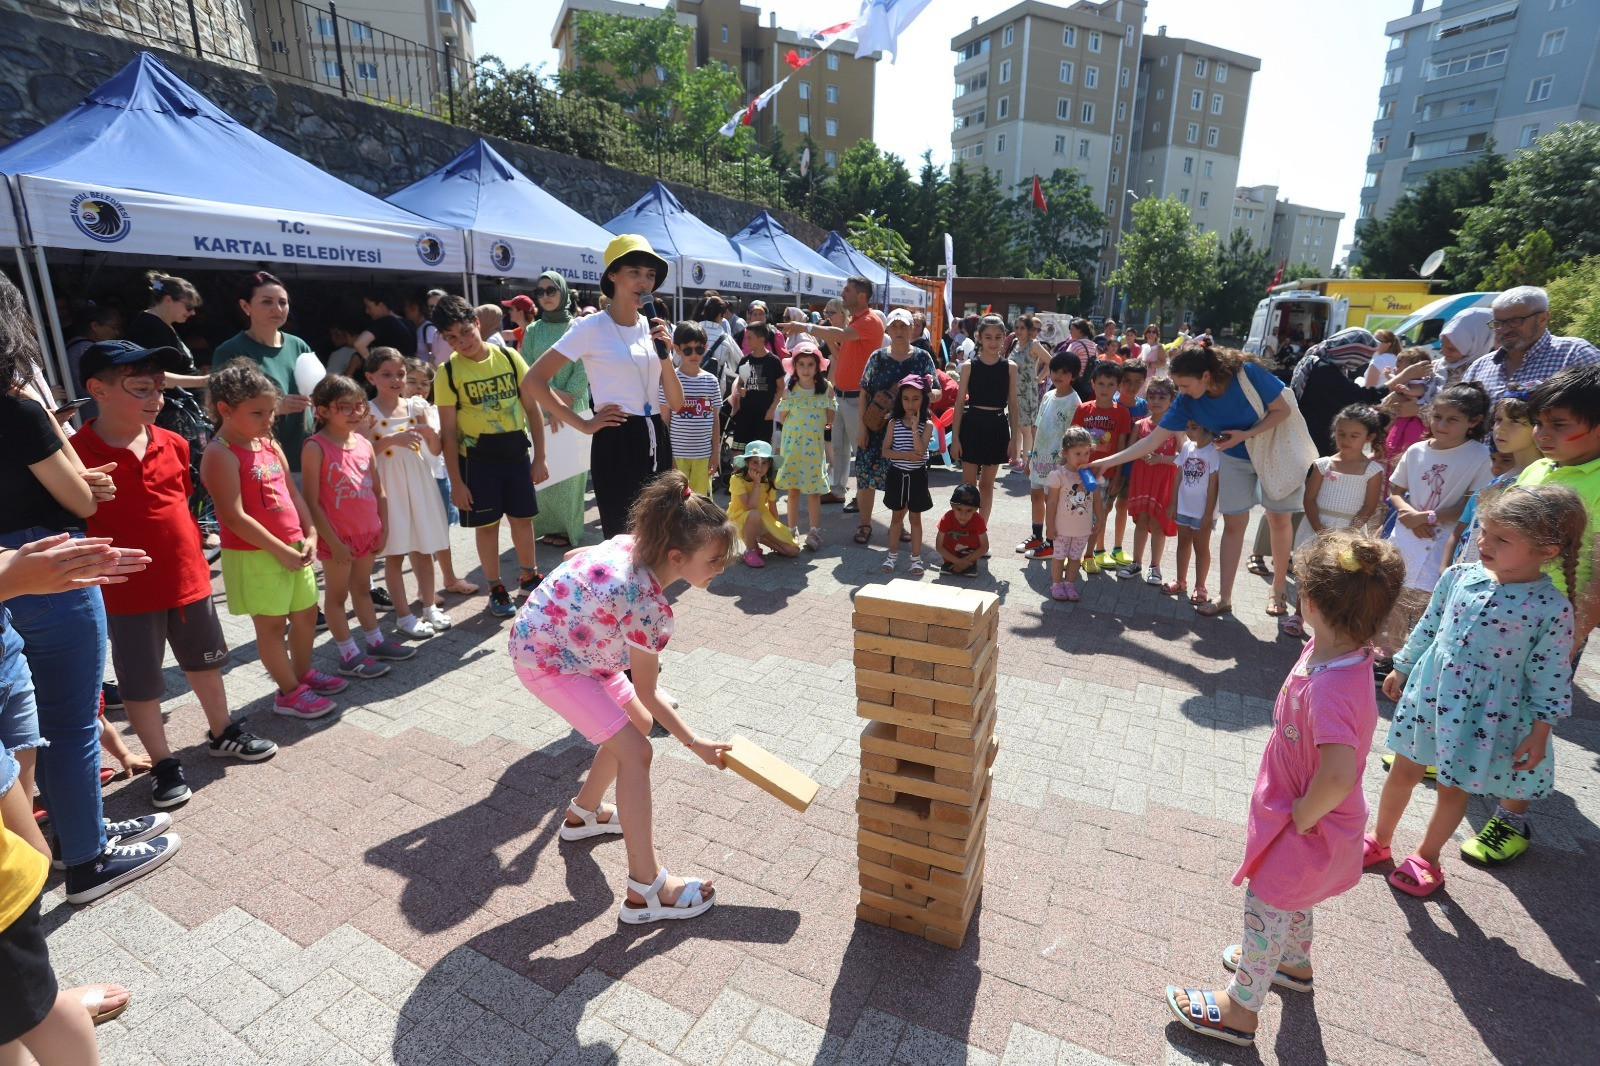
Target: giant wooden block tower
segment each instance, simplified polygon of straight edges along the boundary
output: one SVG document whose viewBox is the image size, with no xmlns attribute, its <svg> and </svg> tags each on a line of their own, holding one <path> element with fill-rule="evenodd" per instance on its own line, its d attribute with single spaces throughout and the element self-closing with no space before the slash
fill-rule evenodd
<svg viewBox="0 0 1600 1066">
<path fill-rule="evenodd" d="M 960 947 L 981 890 L 992 766 L 997 749 L 995 688 L 999 599 L 995 594 L 897 579 L 856 593 L 853 616 L 858 716 L 871 720 L 862 732 L 858 846 L 861 897 L 857 917 L 910 933 L 948 947 Z"/>
</svg>

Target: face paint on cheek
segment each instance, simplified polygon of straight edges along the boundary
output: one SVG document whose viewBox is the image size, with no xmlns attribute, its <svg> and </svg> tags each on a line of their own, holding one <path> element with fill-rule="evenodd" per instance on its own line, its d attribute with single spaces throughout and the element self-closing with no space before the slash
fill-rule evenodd
<svg viewBox="0 0 1600 1066">
<path fill-rule="evenodd" d="M 1587 436 L 1589 430 L 1585 430 L 1573 434 L 1563 438 L 1565 442 L 1575 442 Z"/>
</svg>

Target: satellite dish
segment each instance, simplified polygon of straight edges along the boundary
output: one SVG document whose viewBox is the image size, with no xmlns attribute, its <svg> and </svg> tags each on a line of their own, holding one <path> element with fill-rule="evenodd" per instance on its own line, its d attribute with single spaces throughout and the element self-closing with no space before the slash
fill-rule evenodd
<svg viewBox="0 0 1600 1066">
<path fill-rule="evenodd" d="M 1446 254 L 1445 249 L 1439 249 L 1430 254 L 1423 263 L 1419 271 L 1419 275 L 1424 278 L 1430 277 L 1438 271 L 1444 260 Z"/>
</svg>

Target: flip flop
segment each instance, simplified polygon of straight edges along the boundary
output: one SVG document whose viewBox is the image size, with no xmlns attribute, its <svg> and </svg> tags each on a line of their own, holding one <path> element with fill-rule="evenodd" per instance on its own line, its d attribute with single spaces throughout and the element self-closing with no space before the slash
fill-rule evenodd
<svg viewBox="0 0 1600 1066">
<path fill-rule="evenodd" d="M 87 987 L 81 999 L 83 1005 L 89 1014 L 93 1024 L 97 1026 L 113 1020 L 122 1014 L 131 1003 L 131 992 L 119 985 L 111 984 L 98 984 Z M 108 1008 L 105 1005 L 106 993 L 112 988 L 122 988 L 126 996 L 118 1006 Z"/>
<path fill-rule="evenodd" d="M 1370 867 L 1392 859 L 1392 846 L 1380 845 L 1372 834 L 1365 834 L 1363 841 L 1363 870 Z"/>
<path fill-rule="evenodd" d="M 1441 867 L 1427 862 L 1413 853 L 1400 863 L 1387 879 L 1391 887 L 1417 898 L 1426 898 L 1443 886 L 1445 878 Z"/>
<path fill-rule="evenodd" d="M 1196 613 L 1205 617 L 1217 617 L 1233 613 L 1233 608 L 1230 603 L 1215 601 L 1211 601 L 1196 606 Z"/>
<path fill-rule="evenodd" d="M 548 534 L 540 538 L 540 543 L 549 546 L 557 548 L 568 548 L 572 547 L 570 539 L 563 534 Z"/>
<path fill-rule="evenodd" d="M 1233 1029 L 1222 1024 L 1220 1008 L 1216 1004 L 1214 994 L 1210 991 L 1183 989 L 1191 1003 L 1187 1011 L 1177 1005 L 1175 998 L 1179 988 L 1168 985 L 1166 992 L 1166 999 L 1170 1009 L 1178 1022 L 1195 1033 L 1212 1037 L 1237 1046 L 1250 1047 L 1254 1045 L 1255 1034 Z"/>
<path fill-rule="evenodd" d="M 459 579 L 442 590 L 458 595 L 466 596 L 475 594 L 481 591 L 479 586 L 463 579 Z"/>
<path fill-rule="evenodd" d="M 1296 978 L 1277 971 L 1273 977 L 1272 984 L 1282 988 L 1299 992 L 1308 993 L 1313 990 L 1313 978 Z M 1235 972 L 1239 969 L 1237 959 L 1242 952 L 1242 945 L 1235 944 L 1222 949 L 1222 964 L 1229 972 Z"/>
<path fill-rule="evenodd" d="M 1303 618 L 1296 614 L 1280 620 L 1279 625 L 1281 632 L 1292 637 L 1299 638 L 1304 636 L 1304 629 Z"/>
</svg>

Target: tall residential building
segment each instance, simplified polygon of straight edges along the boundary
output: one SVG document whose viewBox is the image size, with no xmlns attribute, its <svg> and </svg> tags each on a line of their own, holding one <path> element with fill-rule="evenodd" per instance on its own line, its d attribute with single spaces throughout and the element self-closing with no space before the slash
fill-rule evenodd
<svg viewBox="0 0 1600 1066">
<path fill-rule="evenodd" d="M 782 129 L 787 147 L 795 149 L 808 135 L 821 154 L 812 164 L 832 167 L 843 152 L 859 141 L 872 138 L 875 106 L 876 57 L 855 59 L 852 44 L 843 41 L 816 55 L 813 42 L 777 25 L 775 12 L 762 25 L 760 8 L 733 0 L 676 0 L 676 21 L 693 29 L 695 44 L 690 59 L 692 67 L 717 62 L 737 72 L 750 98 L 793 73 L 786 87 L 758 113 L 752 128 L 759 140 L 768 140 L 774 127 Z M 552 31 L 552 46 L 558 50 L 562 68 L 574 65 L 575 15 L 581 11 L 654 18 L 662 9 L 615 0 L 562 0 Z M 785 60 L 790 50 L 813 60 L 795 72 Z"/>
<path fill-rule="evenodd" d="M 1235 229 L 1243 229 L 1252 241 L 1252 246 L 1257 249 L 1271 249 L 1273 242 L 1273 226 L 1279 188 L 1275 185 L 1259 185 L 1248 187 L 1238 187 L 1234 192 L 1231 222 L 1223 239 Z"/>
<path fill-rule="evenodd" d="M 1433 170 L 1463 166 L 1480 156 L 1491 144 L 1501 153 L 1523 150 L 1562 121 L 1600 120 L 1600 4 L 1592 0 L 1446 0 L 1423 11 L 1423 0 L 1413 0 L 1411 13 L 1387 23 L 1388 50 L 1358 218 L 1382 218 L 1409 187 L 1419 183 Z"/>
<path fill-rule="evenodd" d="M 1254 247 L 1268 252 L 1271 262 L 1291 268 L 1303 263 L 1315 267 L 1306 276 L 1325 276 L 1332 270 L 1339 226 L 1344 217 L 1344 213 L 1299 205 L 1278 197 L 1278 185 L 1260 185 L 1235 189 L 1232 199 L 1232 212 L 1228 224 L 1216 228 L 1224 239 L 1235 229 L 1243 229 L 1250 238 Z"/>
</svg>

